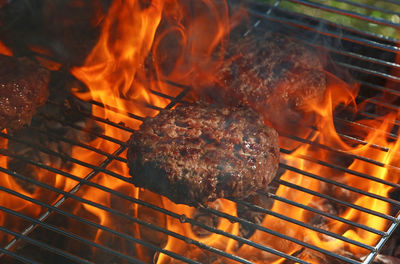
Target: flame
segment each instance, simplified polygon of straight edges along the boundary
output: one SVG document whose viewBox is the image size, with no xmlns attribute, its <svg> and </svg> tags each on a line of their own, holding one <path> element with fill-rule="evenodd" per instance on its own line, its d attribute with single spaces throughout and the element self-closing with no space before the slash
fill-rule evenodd
<svg viewBox="0 0 400 264">
<path fill-rule="evenodd" d="M 12 50 L 5 45 L 1 40 L 0 43 L 0 54 L 2 54 L 8 56 L 13 56 L 13 54 Z"/>
</svg>

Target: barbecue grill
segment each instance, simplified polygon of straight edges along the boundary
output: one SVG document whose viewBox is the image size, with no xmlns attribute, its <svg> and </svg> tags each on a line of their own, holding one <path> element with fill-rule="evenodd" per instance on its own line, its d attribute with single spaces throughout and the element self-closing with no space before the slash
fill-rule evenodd
<svg viewBox="0 0 400 264">
<path fill-rule="evenodd" d="M 48 163 L 32 160 L 20 153 L 15 153 L 2 146 L 0 150 L 2 156 L 28 165 L 34 171 L 39 170 L 60 175 L 71 183 L 67 190 L 59 189 L 47 178 L 43 180 L 6 167 L 0 162 L 0 172 L 9 175 L 23 186 L 28 185 L 41 190 L 45 195 L 33 198 L 26 189 L 1 184 L 0 189 L 3 197 L 15 197 L 37 209 L 36 218 L 16 202 L 0 208 L 4 222 L 0 229 L 1 233 L 7 238 L 2 240 L 0 263 L 144 263 L 166 256 L 174 261 L 188 263 L 203 263 L 203 259 L 194 259 L 160 243 L 153 242 L 140 236 L 137 229 L 145 229 L 156 237 L 171 237 L 209 257 L 211 263 L 252 263 L 257 260 L 230 253 L 212 245 L 203 237 L 194 239 L 134 213 L 133 208 L 139 207 L 163 217 L 167 216 L 178 224 L 200 229 L 205 233 L 227 238 L 243 247 L 252 248 L 284 258 L 280 263 L 311 263 L 304 257 L 307 251 L 315 254 L 314 262 L 329 263 L 372 263 L 396 230 L 400 222 L 398 192 L 400 185 L 398 181 L 390 181 L 332 162 L 305 155 L 294 154 L 294 150 L 282 148 L 280 170 L 308 178 L 346 192 L 368 197 L 374 202 L 383 201 L 391 207 L 390 213 L 383 213 L 353 203 L 344 198 L 331 196 L 277 177 L 272 184 L 275 189 L 285 185 L 289 190 L 304 193 L 312 197 L 318 197 L 345 210 L 350 209 L 385 220 L 387 224 L 384 229 L 378 229 L 338 215 L 331 211 L 280 196 L 272 191 L 258 194 L 271 202 L 279 202 L 294 210 L 301 210 L 320 219 L 343 223 L 353 229 L 361 229 L 380 238 L 373 245 L 308 222 L 303 222 L 249 201 L 229 201 L 247 211 L 276 218 L 287 226 L 310 230 L 330 240 L 337 240 L 366 252 L 362 259 L 358 259 L 346 250 L 335 252 L 310 242 L 307 238 L 300 238 L 262 226 L 259 222 L 235 213 L 228 213 L 217 207 L 200 208 L 204 215 L 237 224 L 246 229 L 273 237 L 294 248 L 295 252 L 287 253 L 244 235 L 238 235 L 200 220 L 196 217 L 165 208 L 161 203 L 132 193 L 130 187 L 120 187 L 131 185 L 129 176 L 115 170 L 115 164 L 125 164 L 126 141 L 76 122 L 40 112 L 39 116 L 57 125 L 57 130 L 47 130 L 34 122 L 30 130 L 35 135 L 42 135 L 96 155 L 96 162 L 86 160 L 84 155 L 78 159 L 56 149 L 52 149 L 28 138 L 2 132 L 0 136 L 4 140 L 17 143 L 65 163 L 78 165 L 84 175 L 79 175 Z M 300 7 L 324 11 L 399 30 L 400 24 L 342 9 L 315 1 L 299 0 L 279 0 L 266 3 L 245 1 L 252 25 L 249 30 L 278 25 L 285 31 L 296 32 L 291 36 L 321 51 L 327 52 L 334 62 L 335 74 L 348 73 L 341 76 L 361 84 L 356 102 L 366 101 L 366 107 L 356 113 L 357 117 L 368 119 L 379 118 L 379 113 L 399 110 L 400 88 L 400 65 L 396 58 L 400 51 L 399 40 L 304 14 L 285 8 L 285 3 L 290 2 Z M 374 182 L 380 185 L 394 188 L 390 196 L 386 197 L 349 185 L 327 175 L 320 175 L 288 162 L 288 157 L 310 163 L 354 178 L 361 182 Z M 74 116 L 109 126 L 124 133 L 132 133 L 134 129 L 108 119 L 91 115 L 90 108 L 119 110 L 96 101 L 85 102 L 73 97 L 70 101 L 77 106 L 71 108 Z M 388 169 L 388 165 L 365 156 L 347 153 L 337 147 L 316 143 L 309 138 L 302 138 L 291 135 L 281 135 L 289 140 L 319 148 L 340 158 L 358 160 L 382 169 Z M 334 118 L 340 136 L 353 144 L 367 145 L 365 140 L 349 132 L 354 127 L 368 128 L 368 124 L 358 122 L 356 118 L 351 118 L 338 114 Z M 171 109 L 178 103 L 184 101 L 191 88 L 166 80 L 162 80 L 176 91 L 173 95 L 152 90 L 154 95 L 168 101 L 166 108 Z M 111 143 L 115 148 L 110 152 L 64 136 L 56 131 L 71 130 L 91 138 L 100 138 Z M 392 11 L 347 0 L 340 0 L 353 6 L 395 15 L 400 15 Z M 93 208 L 113 220 L 113 225 L 89 212 L 83 213 L 76 207 Z M 48 103 L 55 112 L 63 112 L 66 106 L 53 98 Z M 109 204 L 96 196 L 86 196 L 88 190 L 109 194 Z M 388 136 L 393 140 L 397 140 L 397 130 L 400 123 L 396 120 L 394 129 Z M 388 147 L 375 144 L 368 147 L 377 151 L 388 152 Z M 116 189 L 106 181 L 100 181 L 99 176 L 121 184 Z M 128 113 L 127 118 L 142 121 L 143 117 Z M 154 112 L 161 109 L 155 105 L 145 105 Z M 395 0 L 384 1 L 400 7 L 400 2 Z M 391 97 L 391 102 L 379 101 L 380 97 Z M 389 166 L 392 173 L 398 173 L 400 168 Z M 16 227 L 10 224 L 17 221 L 21 223 Z"/>
</svg>

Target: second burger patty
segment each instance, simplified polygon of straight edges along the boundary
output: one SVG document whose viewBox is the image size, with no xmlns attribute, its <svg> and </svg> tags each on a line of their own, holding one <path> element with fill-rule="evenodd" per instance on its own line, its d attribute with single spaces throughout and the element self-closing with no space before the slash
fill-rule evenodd
<svg viewBox="0 0 400 264">
<path fill-rule="evenodd" d="M 18 58 L 6 56 L 0 54 L 0 132 L 4 127 L 11 131 L 17 130 L 30 123 L 33 116 L 36 112 L 37 108 L 44 105 L 48 97 L 48 85 L 50 78 L 50 72 L 34 62 L 26 58 Z"/>
<path fill-rule="evenodd" d="M 143 187 L 167 197 L 174 202 L 192 205 L 196 205 L 219 198 L 245 198 L 261 189 L 265 189 L 275 175 L 278 167 L 279 157 L 279 147 L 277 141 L 278 136 L 275 130 L 264 125 L 262 118 L 254 111 L 247 107 L 225 107 L 200 103 L 190 105 L 182 105 L 173 110 L 163 110 L 154 118 L 146 118 L 139 130 L 134 133 L 129 141 L 128 160 L 133 183 L 139 187 Z"/>
<path fill-rule="evenodd" d="M 254 34 L 250 34 L 245 37 L 237 37 L 238 41 L 232 41 L 228 46 L 225 59 L 219 69 L 215 74 L 215 86 L 206 91 L 212 98 L 227 104 L 238 105 L 247 105 L 253 108 L 262 115 L 267 122 L 279 132 L 293 133 L 298 127 L 298 125 L 304 123 L 303 108 L 309 103 L 314 104 L 322 100 L 326 89 L 326 75 L 324 71 L 322 62 L 317 53 L 299 42 L 277 33 L 256 31 Z"/>
</svg>

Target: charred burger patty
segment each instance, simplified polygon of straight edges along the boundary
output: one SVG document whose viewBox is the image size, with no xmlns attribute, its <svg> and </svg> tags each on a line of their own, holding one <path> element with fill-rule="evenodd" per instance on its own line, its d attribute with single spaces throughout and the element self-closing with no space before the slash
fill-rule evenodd
<svg viewBox="0 0 400 264">
<path fill-rule="evenodd" d="M 275 175 L 278 167 L 279 151 L 277 140 L 278 135 L 274 129 L 264 125 L 262 118 L 249 107 L 224 107 L 202 103 L 197 103 L 192 105 L 182 105 L 173 110 L 163 110 L 155 118 L 146 118 L 139 130 L 131 136 L 127 156 L 133 183 L 139 187 L 143 187 L 167 197 L 174 202 L 191 205 L 195 205 L 221 198 L 245 198 L 261 189 L 265 189 Z"/>
<path fill-rule="evenodd" d="M 237 41 L 232 41 L 228 46 L 225 59 L 215 76 L 215 83 L 217 87 L 212 87 L 208 92 L 210 96 L 218 101 L 233 105 L 248 105 L 257 110 L 279 132 L 286 129 L 294 129 L 286 127 L 289 123 L 298 124 L 302 119 L 301 115 L 302 107 L 310 101 L 322 99 L 326 88 L 326 76 L 320 59 L 316 52 L 286 36 L 270 32 L 250 34 L 245 37 L 239 37 Z"/>
<path fill-rule="evenodd" d="M 6 128 L 10 130 L 16 130 L 27 124 L 29 124 L 38 107 L 42 105 L 46 102 L 48 95 L 48 84 L 50 76 L 49 72 L 32 61 L 26 58 L 18 58 L 0 55 L 0 130 Z"/>
</svg>

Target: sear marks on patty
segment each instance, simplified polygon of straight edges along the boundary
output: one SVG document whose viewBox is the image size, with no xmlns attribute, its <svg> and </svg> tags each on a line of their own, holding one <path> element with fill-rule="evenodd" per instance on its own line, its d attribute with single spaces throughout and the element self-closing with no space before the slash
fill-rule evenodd
<svg viewBox="0 0 400 264">
<path fill-rule="evenodd" d="M 261 189 L 265 190 L 277 171 L 279 159 L 279 147 L 277 141 L 277 132 L 273 129 L 264 125 L 262 118 L 253 110 L 247 107 L 223 107 L 199 102 L 192 105 L 182 105 L 173 110 L 162 110 L 155 118 L 146 118 L 138 131 L 134 132 L 129 141 L 128 154 L 128 162 L 133 183 L 138 187 L 143 187 L 167 197 L 174 202 L 192 205 L 197 205 L 220 198 L 236 198 L 243 199 Z"/>
<path fill-rule="evenodd" d="M 0 55 L 0 130 L 6 128 L 11 131 L 14 131 L 21 128 L 26 124 L 30 124 L 32 117 L 35 113 L 37 108 L 46 102 L 48 95 L 48 85 L 50 77 L 50 72 L 27 58 L 18 58 Z"/>
<path fill-rule="evenodd" d="M 239 37 L 231 42 L 228 46 L 225 60 L 215 76 L 216 86 L 207 92 L 216 100 L 231 104 L 248 105 L 260 112 L 269 123 L 280 132 L 290 121 L 296 123 L 302 118 L 298 116 L 303 105 L 308 101 L 322 99 L 326 86 L 326 76 L 323 70 L 323 66 L 317 54 L 300 43 L 293 40 L 288 37 L 269 32 L 263 33 L 256 32 L 245 37 Z M 226 96 L 227 92 L 232 96 Z"/>
</svg>

